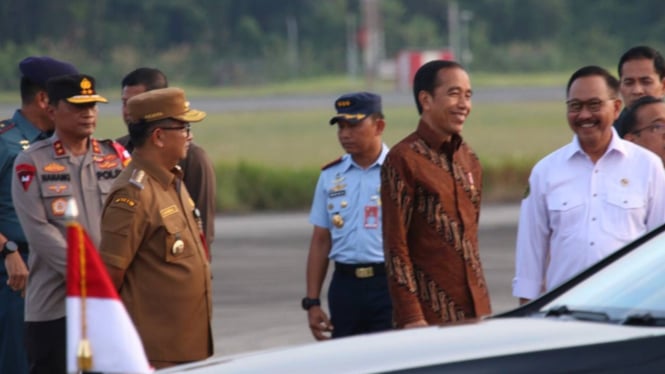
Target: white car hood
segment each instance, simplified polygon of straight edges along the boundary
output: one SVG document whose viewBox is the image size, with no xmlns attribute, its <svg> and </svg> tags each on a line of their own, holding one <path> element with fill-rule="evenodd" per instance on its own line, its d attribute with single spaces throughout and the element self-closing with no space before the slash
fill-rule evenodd
<svg viewBox="0 0 665 374">
<path fill-rule="evenodd" d="M 207 373 L 313 373 L 362 373 L 387 371 L 505 355 L 625 340 L 641 337 L 665 334 L 665 329 L 659 328 L 621 326 L 611 324 L 540 318 L 496 318 L 475 323 L 444 327 L 429 327 L 370 334 L 271 350 L 224 357 L 214 357 L 204 361 L 181 366 L 158 372 Z"/>
</svg>

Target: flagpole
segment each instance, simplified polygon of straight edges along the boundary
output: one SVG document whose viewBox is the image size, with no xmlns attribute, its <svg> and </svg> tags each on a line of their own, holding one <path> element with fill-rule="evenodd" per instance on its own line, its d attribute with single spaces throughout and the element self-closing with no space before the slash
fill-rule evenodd
<svg viewBox="0 0 665 374">
<path fill-rule="evenodd" d="M 81 332 L 81 338 L 78 344 L 77 353 L 77 362 L 79 371 L 84 372 L 92 369 L 92 350 L 90 342 L 88 338 L 87 329 L 87 312 L 86 307 L 87 291 L 86 258 L 85 238 L 82 227 L 78 223 L 75 218 L 79 215 L 75 199 L 70 199 L 67 205 L 66 214 L 70 220 L 68 225 L 75 227 L 78 245 L 80 281 L 79 286 L 80 286 L 81 300 L 80 304 L 81 308 L 80 318 Z"/>
</svg>

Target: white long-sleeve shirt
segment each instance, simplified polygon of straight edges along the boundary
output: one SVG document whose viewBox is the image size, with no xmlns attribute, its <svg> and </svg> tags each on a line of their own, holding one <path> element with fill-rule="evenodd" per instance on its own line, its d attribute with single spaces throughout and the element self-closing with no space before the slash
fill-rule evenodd
<svg viewBox="0 0 665 374">
<path fill-rule="evenodd" d="M 547 156 L 535 165 L 529 179 L 529 192 L 522 202 L 518 227 L 516 250 L 516 273 L 513 282 L 513 296 L 522 298 L 531 299 L 565 281 L 640 236 L 665 222 L 665 173 L 661 159 L 650 151 L 622 139 L 613 130 L 613 137 L 606 153 L 594 164 L 580 147 L 577 137 L 570 143 Z"/>
</svg>

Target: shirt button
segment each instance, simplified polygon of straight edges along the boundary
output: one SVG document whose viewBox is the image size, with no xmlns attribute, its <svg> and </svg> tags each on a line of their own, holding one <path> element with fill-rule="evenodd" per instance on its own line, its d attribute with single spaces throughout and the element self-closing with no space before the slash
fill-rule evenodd
<svg viewBox="0 0 665 374">
<path fill-rule="evenodd" d="M 626 204 L 629 202 L 626 200 L 625 199 L 623 203 Z"/>
<path fill-rule="evenodd" d="M 591 196 L 596 197 L 597 197 L 597 193 L 595 193 Z"/>
<path fill-rule="evenodd" d="M 596 221 L 596 217 L 594 217 L 593 216 L 592 221 Z"/>
<path fill-rule="evenodd" d="M 594 242 L 590 242 L 590 246 L 594 246 L 595 243 Z"/>
<path fill-rule="evenodd" d="M 595 171 L 594 169 L 594 173 L 598 173 L 600 171 L 596 169 Z"/>
</svg>

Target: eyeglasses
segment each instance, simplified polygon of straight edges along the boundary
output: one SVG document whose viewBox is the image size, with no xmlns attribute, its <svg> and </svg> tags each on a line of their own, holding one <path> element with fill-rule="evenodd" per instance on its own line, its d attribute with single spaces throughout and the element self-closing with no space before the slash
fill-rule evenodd
<svg viewBox="0 0 665 374">
<path fill-rule="evenodd" d="M 665 132 L 665 124 L 657 123 L 650 125 L 634 131 L 631 131 L 631 133 L 637 135 L 641 132 L 646 130 L 648 133 L 655 134 L 664 134 Z"/>
<path fill-rule="evenodd" d="M 170 127 L 157 127 L 163 130 L 185 130 L 186 137 L 190 135 L 191 124 L 190 123 L 186 123 L 182 126 Z"/>
<path fill-rule="evenodd" d="M 588 101 L 582 101 L 574 99 L 566 101 L 567 111 L 571 113 L 578 113 L 582 111 L 585 106 L 587 107 L 590 112 L 596 112 L 600 111 L 606 101 L 615 100 L 614 98 L 604 99 L 604 100 L 595 98 L 597 99 L 586 100 Z"/>
</svg>

